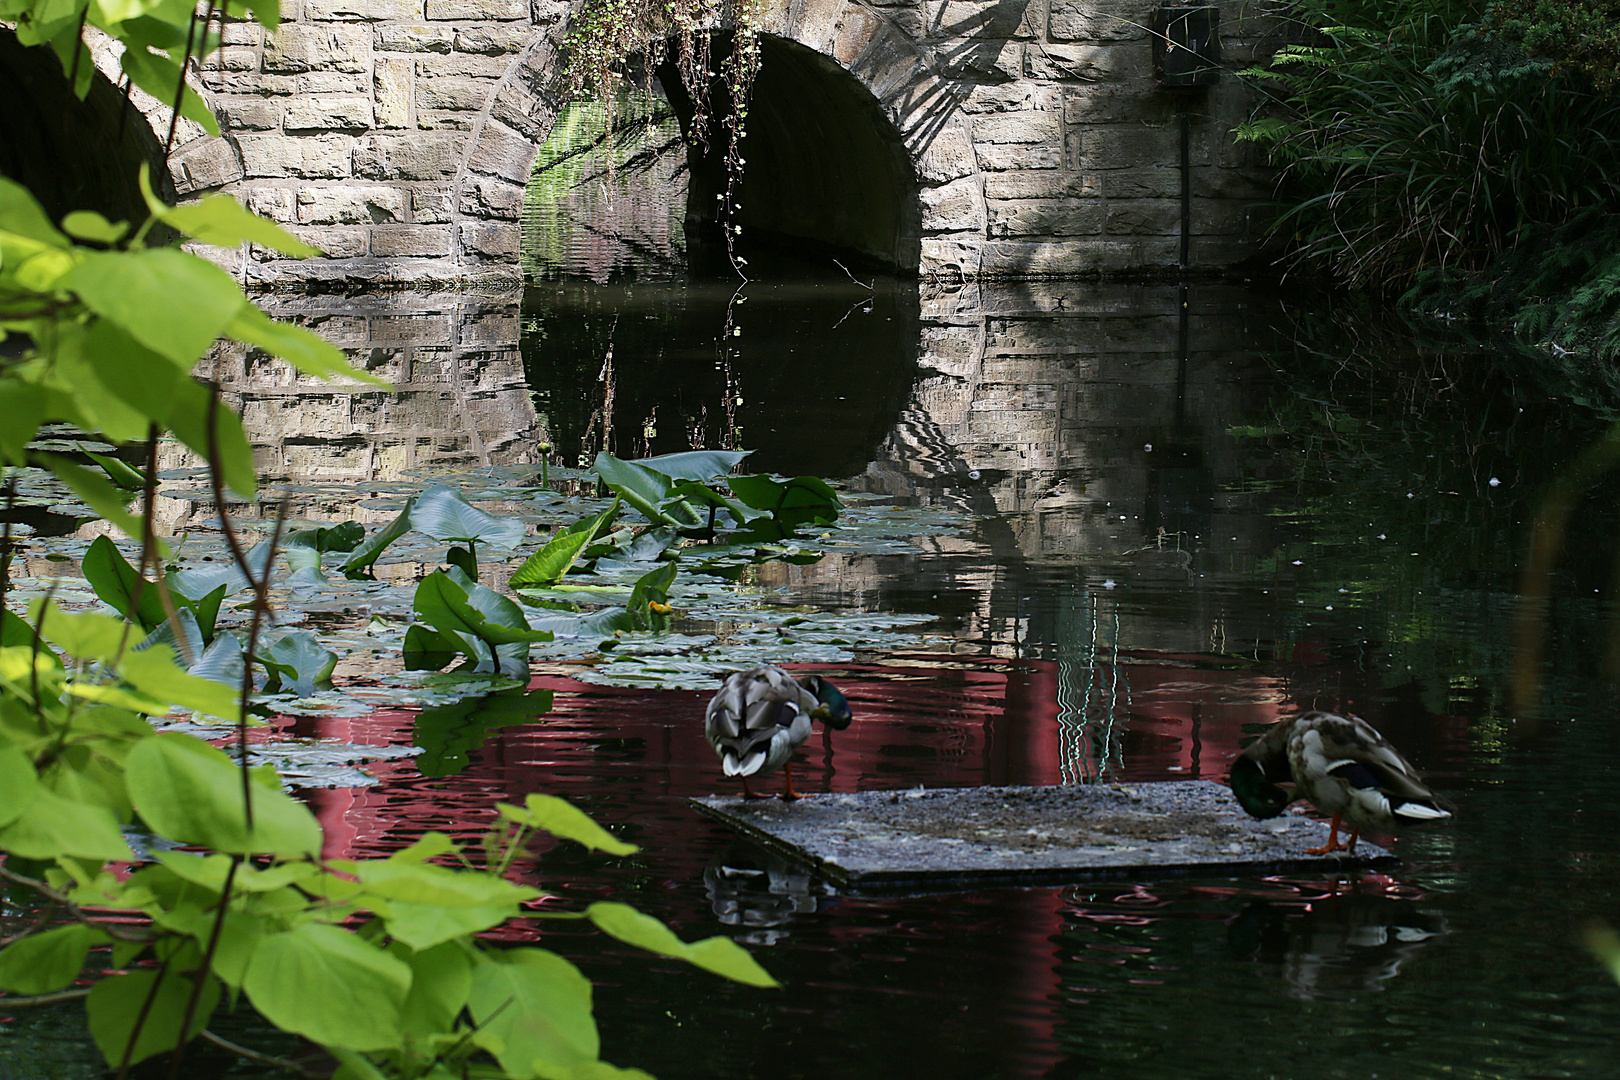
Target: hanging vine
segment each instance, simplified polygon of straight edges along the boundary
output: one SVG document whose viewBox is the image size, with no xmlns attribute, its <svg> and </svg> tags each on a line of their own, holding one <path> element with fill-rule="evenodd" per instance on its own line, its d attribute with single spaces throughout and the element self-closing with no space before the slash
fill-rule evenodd
<svg viewBox="0 0 1620 1080">
<path fill-rule="evenodd" d="M 673 62 L 693 108 L 687 136 L 702 155 L 711 153 L 710 131 L 717 114 L 724 131 L 725 189 L 717 219 L 731 264 L 742 277 L 746 261 L 737 255 L 735 245 L 742 228 L 737 222 L 745 160 L 742 155 L 750 95 L 761 64 L 757 24 L 763 9 L 762 0 L 584 0 L 564 41 L 564 83 L 571 96 L 597 98 L 606 107 L 610 131 L 617 92 L 622 86 L 645 86 L 650 74 L 667 61 Z M 717 58 L 712 40 L 716 28 L 727 26 L 732 30 L 731 47 Z"/>
</svg>

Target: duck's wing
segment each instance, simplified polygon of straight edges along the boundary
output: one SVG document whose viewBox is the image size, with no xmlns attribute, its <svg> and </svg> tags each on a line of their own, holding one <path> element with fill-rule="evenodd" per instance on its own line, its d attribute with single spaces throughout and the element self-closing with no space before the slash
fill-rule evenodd
<svg viewBox="0 0 1620 1080">
<path fill-rule="evenodd" d="M 797 719 L 806 712 L 805 692 L 787 673 L 773 666 L 763 666 L 729 676 L 710 703 L 705 715 L 706 735 L 725 765 L 728 774 L 751 775 L 764 766 L 773 739 L 780 734 L 793 731 Z"/>
<path fill-rule="evenodd" d="M 1397 808 L 1402 803 L 1410 802 L 1438 808 L 1436 795 L 1422 780 L 1416 769 L 1374 728 L 1358 718 L 1319 714 L 1311 723 L 1321 739 L 1321 750 L 1328 763 L 1326 771 L 1358 788 L 1377 787 L 1386 794 Z"/>
</svg>

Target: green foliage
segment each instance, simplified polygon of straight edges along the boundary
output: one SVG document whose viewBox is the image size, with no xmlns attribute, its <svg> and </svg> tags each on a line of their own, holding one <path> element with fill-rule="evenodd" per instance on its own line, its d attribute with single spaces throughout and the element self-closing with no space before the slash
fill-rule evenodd
<svg viewBox="0 0 1620 1080">
<path fill-rule="evenodd" d="M 434 485 L 408 501 L 394 521 L 359 546 L 342 568 L 349 578 L 368 577 L 371 567 L 389 545 L 414 529 L 440 541 L 468 544 L 461 556 L 451 556 L 452 561 L 466 560 L 462 567 L 468 578 L 477 579 L 477 545 L 481 543 L 504 550 L 514 548 L 524 536 L 525 529 L 521 521 L 503 520 L 471 506 L 457 490 L 446 485 Z"/>
<path fill-rule="evenodd" d="M 1555 344 L 1614 355 L 1615 272 L 1597 238 L 1620 211 L 1620 39 L 1613 0 L 1510 0 L 1443 11 L 1381 4 L 1314 0 L 1299 10 L 1313 41 L 1281 49 L 1261 75 L 1279 92 L 1274 103 L 1236 131 L 1239 138 L 1262 144 L 1283 168 L 1280 211 L 1273 229 L 1295 263 L 1322 269 L 1349 286 L 1400 295 L 1426 309 L 1469 310 Z"/>
<path fill-rule="evenodd" d="M 418 585 L 412 608 L 426 625 L 412 624 L 404 641 L 406 668 L 438 670 L 459 654 L 465 655 L 475 671 L 497 673 L 526 670 L 529 644 L 553 640 L 550 631 L 531 629 L 523 611 L 514 601 L 474 581 L 456 566 L 447 571 L 434 571 Z"/>
</svg>

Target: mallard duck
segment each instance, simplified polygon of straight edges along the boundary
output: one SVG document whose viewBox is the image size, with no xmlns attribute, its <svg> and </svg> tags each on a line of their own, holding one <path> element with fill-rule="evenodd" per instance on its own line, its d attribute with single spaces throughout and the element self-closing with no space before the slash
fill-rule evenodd
<svg viewBox="0 0 1620 1080">
<path fill-rule="evenodd" d="M 762 776 L 782 767 L 785 778 L 784 801 L 797 799 L 792 787 L 789 759 L 808 739 L 815 719 L 842 731 L 853 718 L 844 695 L 823 678 L 813 675 L 797 678 L 775 665 L 762 665 L 727 676 L 706 709 L 705 728 L 707 739 L 720 758 L 725 776 L 741 776 L 746 798 L 756 798 L 749 785 L 749 777 Z"/>
<path fill-rule="evenodd" d="M 1228 778 L 1234 796 L 1247 812 L 1258 819 L 1277 816 L 1291 802 L 1304 797 L 1332 818 L 1328 843 L 1310 854 L 1353 849 L 1363 829 L 1393 832 L 1405 826 L 1451 818 L 1450 806 L 1425 785 L 1417 772 L 1378 731 L 1358 717 L 1315 711 L 1277 722 L 1237 757 Z M 1351 829 L 1347 845 L 1337 838 L 1342 823 Z M 1295 785 L 1290 792 L 1277 785 L 1285 781 Z"/>
</svg>

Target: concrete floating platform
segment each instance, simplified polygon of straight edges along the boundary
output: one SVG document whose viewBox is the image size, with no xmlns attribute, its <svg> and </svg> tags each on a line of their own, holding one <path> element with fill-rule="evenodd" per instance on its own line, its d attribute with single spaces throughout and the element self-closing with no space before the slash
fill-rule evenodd
<svg viewBox="0 0 1620 1080">
<path fill-rule="evenodd" d="M 908 790 L 808 796 L 792 803 L 713 796 L 692 799 L 693 806 L 769 848 L 810 866 L 838 887 L 855 892 L 894 892 L 1180 874 L 1254 875 L 1304 869 L 1333 872 L 1394 864 L 1398 860 L 1386 849 L 1361 841 L 1354 854 L 1310 855 L 1306 850 L 1327 843 L 1328 825 L 1299 813 L 1259 822 L 1245 814 L 1224 786 L 1203 780 L 1113 785 Z"/>
</svg>

